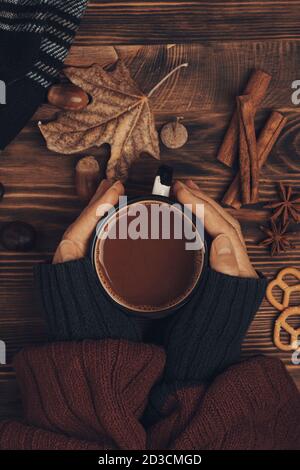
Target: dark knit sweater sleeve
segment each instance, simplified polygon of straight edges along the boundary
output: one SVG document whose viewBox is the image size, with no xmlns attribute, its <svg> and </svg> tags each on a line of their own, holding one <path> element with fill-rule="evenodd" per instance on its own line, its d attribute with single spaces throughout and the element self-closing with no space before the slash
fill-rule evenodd
<svg viewBox="0 0 300 470">
<path fill-rule="evenodd" d="M 296 386 L 286 370 L 284 364 L 277 359 L 258 356 L 232 366 L 217 377 L 206 387 L 201 384 L 179 389 L 169 395 L 163 403 L 156 410 L 152 409 L 152 417 L 155 423 L 148 427 L 148 439 L 153 449 L 157 449 L 159 444 L 161 449 L 187 450 L 283 450 L 300 448 L 300 395 Z"/>
<path fill-rule="evenodd" d="M 165 346 L 167 354 L 167 360 L 164 379 L 166 383 L 174 383 L 186 385 L 188 383 L 197 383 L 209 380 L 218 373 L 239 360 L 241 344 L 248 328 L 264 297 L 267 281 L 262 278 L 243 278 L 230 276 L 219 273 L 209 268 L 205 274 L 198 291 L 188 305 L 173 317 L 167 329 L 165 339 Z"/>
<path fill-rule="evenodd" d="M 41 264 L 36 266 L 34 270 L 35 278 L 41 299 L 48 328 L 50 339 L 55 341 L 93 339 L 126 339 L 132 341 L 140 341 L 140 331 L 134 321 L 111 303 L 102 290 L 89 258 L 57 264 Z"/>
</svg>

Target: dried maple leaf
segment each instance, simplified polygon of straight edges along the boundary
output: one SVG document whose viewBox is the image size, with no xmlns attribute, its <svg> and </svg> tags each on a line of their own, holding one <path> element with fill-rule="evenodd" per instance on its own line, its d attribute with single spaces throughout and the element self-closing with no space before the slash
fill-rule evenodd
<svg viewBox="0 0 300 470">
<path fill-rule="evenodd" d="M 111 155 L 107 167 L 106 175 L 109 180 L 126 179 L 129 167 L 133 161 L 139 157 L 140 153 L 145 152 L 157 159 L 160 158 L 158 135 L 155 126 L 154 117 L 149 104 L 149 96 L 170 74 L 154 87 L 148 95 L 143 94 L 132 79 L 126 65 L 119 59 L 113 71 L 105 71 L 98 63 L 86 68 L 68 67 L 63 70 L 71 82 L 80 87 L 90 95 L 92 99 L 90 104 L 81 111 L 66 111 L 59 113 L 55 121 L 44 124 L 39 124 L 40 129 L 47 143 L 47 147 L 53 151 L 66 154 L 70 154 L 85 150 L 93 146 L 100 147 L 104 142 L 111 145 Z M 180 67 L 179 65 L 172 73 Z"/>
<path fill-rule="evenodd" d="M 293 191 L 291 186 L 284 186 L 280 181 L 279 186 L 279 190 L 281 199 L 279 202 L 275 202 L 269 203 L 264 206 L 265 208 L 274 209 L 274 213 L 271 219 L 275 221 L 280 217 L 282 217 L 283 224 L 286 224 L 291 217 L 296 223 L 300 223 L 300 210 L 299 212 L 300 204 L 300 196 L 292 197 Z"/>
</svg>

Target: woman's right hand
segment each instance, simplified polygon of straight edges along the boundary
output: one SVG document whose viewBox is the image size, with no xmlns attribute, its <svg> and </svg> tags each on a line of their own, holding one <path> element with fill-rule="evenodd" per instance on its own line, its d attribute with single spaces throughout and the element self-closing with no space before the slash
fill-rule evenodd
<svg viewBox="0 0 300 470">
<path fill-rule="evenodd" d="M 118 181 L 113 184 L 104 178 L 101 182 L 97 190 L 87 206 L 79 216 L 68 228 L 63 235 L 62 239 L 57 248 L 53 260 L 53 264 L 56 264 L 80 259 L 86 256 L 91 237 L 95 229 L 98 222 L 107 210 L 118 203 L 119 197 L 124 194 L 124 187 L 120 181 Z"/>
<path fill-rule="evenodd" d="M 202 192 L 197 185 L 192 180 L 188 180 L 186 184 L 178 181 L 174 184 L 174 193 L 179 202 L 191 205 L 194 213 L 196 213 L 196 205 L 204 204 L 204 224 L 206 232 L 214 239 L 210 251 L 210 265 L 216 271 L 224 274 L 246 278 L 257 278 L 258 276 L 252 265 L 248 256 L 245 242 L 241 230 L 239 222 L 222 208 L 219 204 Z"/>
</svg>

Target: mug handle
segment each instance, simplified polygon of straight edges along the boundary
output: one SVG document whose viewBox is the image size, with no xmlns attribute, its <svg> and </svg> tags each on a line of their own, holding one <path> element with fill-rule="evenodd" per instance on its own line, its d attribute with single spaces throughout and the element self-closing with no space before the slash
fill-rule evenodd
<svg viewBox="0 0 300 470">
<path fill-rule="evenodd" d="M 158 170 L 155 178 L 152 190 L 152 194 L 160 196 L 169 197 L 172 181 L 173 171 L 172 167 L 165 165 L 161 165 Z"/>
</svg>

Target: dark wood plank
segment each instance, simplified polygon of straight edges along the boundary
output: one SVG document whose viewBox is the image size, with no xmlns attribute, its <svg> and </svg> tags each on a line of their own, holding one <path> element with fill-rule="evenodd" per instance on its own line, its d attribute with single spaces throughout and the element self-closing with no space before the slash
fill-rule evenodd
<svg viewBox="0 0 300 470">
<path fill-rule="evenodd" d="M 253 68 L 260 68 L 270 73 L 274 77 L 261 107 L 291 107 L 292 82 L 297 79 L 299 73 L 300 59 L 300 43 L 289 40 L 280 41 L 262 41 L 227 43 L 217 43 L 164 46 L 131 46 L 122 48 L 87 46 L 85 48 L 73 46 L 66 63 L 70 65 L 79 63 L 87 65 L 96 61 L 105 64 L 119 56 L 124 57 L 131 70 L 132 75 L 139 84 L 142 90 L 146 93 L 169 71 L 181 63 L 188 62 L 189 66 L 181 70 L 159 89 L 152 97 L 153 111 L 175 113 L 187 113 L 198 116 L 208 111 L 222 112 L 231 111 L 236 93 L 242 92 Z"/>
<path fill-rule="evenodd" d="M 231 113 L 235 95 L 241 91 L 252 69 L 259 66 L 270 72 L 274 77 L 257 118 L 257 129 L 261 127 L 271 107 L 279 109 L 288 116 L 288 123 L 261 175 L 260 204 L 252 208 L 233 211 L 242 224 L 250 256 L 256 268 L 270 278 L 283 266 L 300 266 L 300 251 L 299 228 L 294 226 L 296 250 L 272 259 L 266 250 L 257 245 L 262 236 L 258 226 L 267 221 L 269 214 L 263 207 L 264 202 L 276 197 L 276 183 L 280 181 L 291 183 L 300 190 L 300 108 L 291 104 L 291 82 L 298 78 L 300 43 L 289 39 L 278 41 L 191 44 L 171 46 L 131 46 L 98 48 L 92 41 L 73 47 L 66 63 L 77 65 L 99 61 L 104 65 L 114 61 L 117 53 L 124 58 L 140 87 L 146 92 L 173 67 L 184 61 L 189 61 L 189 67 L 177 74 L 154 95 L 152 103 L 158 127 L 176 116 L 183 116 L 189 132 L 189 141 L 180 151 L 169 150 L 162 146 L 161 160 L 174 166 L 176 178 L 193 177 L 209 195 L 220 200 L 234 173 L 217 162 L 215 157 Z M 48 151 L 36 125 L 37 120 L 51 119 L 57 110 L 45 104 L 20 134 L 0 156 L 0 180 L 6 185 L 7 193 L 0 206 L 0 225 L 9 220 L 18 219 L 29 222 L 37 228 L 38 236 L 36 250 L 28 254 L 7 252 L 0 245 L 0 339 L 7 341 L 8 365 L 0 367 L 0 416 L 13 416 L 19 414 L 17 389 L 11 365 L 12 357 L 22 346 L 45 341 L 45 328 L 33 284 L 32 266 L 50 257 L 55 249 L 63 232 L 83 208 L 76 195 L 74 185 L 74 170 L 77 160 L 88 152 L 67 156 L 59 155 Z M 246 358 L 254 354 L 267 354 L 283 359 L 300 389 L 300 369 L 291 364 L 291 355 L 277 350 L 273 344 L 272 333 L 277 313 L 265 300 L 244 341 L 243 353 Z M 130 177 L 126 186 L 129 194 L 144 194 L 149 192 L 159 162 L 144 155 L 131 169 Z M 88 150 L 104 165 L 108 154 L 108 148 Z"/>
<path fill-rule="evenodd" d="M 82 26 L 76 38 L 76 45 L 133 44 L 153 44 L 207 41 L 223 41 L 269 39 L 281 39 L 286 38 L 299 39 L 299 0 L 294 0 L 289 2 L 277 0 L 273 1 L 231 1 L 227 2 L 215 1 L 151 1 L 143 2 L 109 1 L 97 0 L 89 4 L 82 22 Z"/>
</svg>

